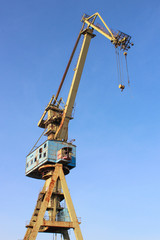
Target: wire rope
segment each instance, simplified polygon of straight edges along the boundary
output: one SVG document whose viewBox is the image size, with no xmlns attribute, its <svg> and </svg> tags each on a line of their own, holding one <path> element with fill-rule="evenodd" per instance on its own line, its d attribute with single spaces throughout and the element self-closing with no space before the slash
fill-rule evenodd
<svg viewBox="0 0 160 240">
<path fill-rule="evenodd" d="M 122 76 L 121 82 L 122 80 L 122 84 L 124 84 L 124 77 L 123 66 L 122 53 L 121 51 L 120 53 L 120 57 L 121 67 L 121 71 L 122 69 L 121 74 L 122 75 L 121 78 Z"/>
<path fill-rule="evenodd" d="M 121 85 L 122 83 L 121 69 L 120 59 L 119 48 L 117 52 L 118 54 L 118 60 L 119 70 L 120 80 Z"/>
<path fill-rule="evenodd" d="M 119 56 L 119 49 L 116 48 L 116 58 L 117 64 L 118 78 L 118 82 L 119 84 L 122 83 L 121 72 L 121 68 Z"/>
<path fill-rule="evenodd" d="M 45 129 L 40 136 L 32 148 L 29 153 L 30 154 L 36 146 L 39 141 L 44 134 L 46 130 L 47 129 Z"/>
<path fill-rule="evenodd" d="M 130 82 L 128 69 L 127 56 L 128 55 L 125 55 L 126 67 L 127 74 L 128 84 L 130 87 Z"/>
<path fill-rule="evenodd" d="M 118 79 L 118 84 L 120 84 L 119 73 L 118 61 L 117 50 L 115 47 L 116 60 L 117 69 Z"/>
</svg>

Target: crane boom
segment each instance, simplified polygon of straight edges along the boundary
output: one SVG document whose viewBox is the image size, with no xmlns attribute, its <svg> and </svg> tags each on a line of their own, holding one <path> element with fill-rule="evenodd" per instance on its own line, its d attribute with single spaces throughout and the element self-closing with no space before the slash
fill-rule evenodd
<svg viewBox="0 0 160 240">
<path fill-rule="evenodd" d="M 81 30 L 76 43 L 70 59 L 65 72 L 62 79 L 60 86 L 55 98 L 53 95 L 52 99 L 48 105 L 38 124 L 38 126 L 43 128 L 47 128 L 46 134 L 49 140 L 54 140 L 67 141 L 68 137 L 68 126 L 69 122 L 72 118 L 72 112 L 77 92 L 87 54 L 91 39 L 95 36 L 92 32 L 95 30 L 111 41 L 115 48 L 120 48 L 120 50 L 127 51 L 132 44 L 130 41 L 131 37 L 130 36 L 119 31 L 118 32 L 114 32 L 110 29 L 102 18 L 98 12 L 90 16 L 85 14 L 84 14 L 82 18 L 83 26 Z M 84 37 L 80 53 L 78 59 L 71 85 L 66 104 L 63 110 L 59 108 L 60 103 L 57 103 L 57 96 L 58 96 L 71 62 L 76 48 L 81 35 L 84 35 Z M 103 26 L 99 24 L 95 24 L 96 18 L 98 17 L 103 24 Z M 45 121 L 43 118 L 48 111 L 48 117 Z M 84 29 L 85 24 L 86 28 Z M 52 102 L 53 99 L 53 104 Z"/>
<path fill-rule="evenodd" d="M 55 135 L 55 139 L 62 139 L 67 140 L 68 138 L 68 124 L 71 117 L 74 104 L 81 77 L 87 54 L 91 39 L 92 38 L 96 35 L 93 35 L 93 30 L 91 29 L 87 29 L 83 31 L 82 34 L 84 34 L 84 38 L 83 42 L 79 56 L 77 64 L 73 78 L 71 86 L 66 104 L 62 119 L 62 121 Z"/>
</svg>

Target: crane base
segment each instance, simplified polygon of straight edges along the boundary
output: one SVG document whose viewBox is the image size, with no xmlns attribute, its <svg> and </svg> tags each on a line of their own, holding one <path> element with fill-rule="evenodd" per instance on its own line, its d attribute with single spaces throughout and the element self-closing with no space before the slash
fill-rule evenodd
<svg viewBox="0 0 160 240">
<path fill-rule="evenodd" d="M 54 165 L 48 165 L 42 166 L 39 170 L 45 180 L 44 186 L 38 197 L 37 203 L 30 221 L 26 226 L 27 230 L 23 240 L 35 240 L 37 236 L 38 232 L 42 232 L 60 234 L 63 236 L 64 240 L 70 240 L 68 232 L 69 229 L 73 229 L 77 240 L 83 240 L 83 239 L 79 225 L 80 223 L 77 218 L 71 198 L 66 182 L 62 164 L 56 164 Z M 67 208 L 64 208 L 61 203 L 63 200 L 66 202 Z M 47 216 L 44 214 L 48 214 Z"/>
</svg>

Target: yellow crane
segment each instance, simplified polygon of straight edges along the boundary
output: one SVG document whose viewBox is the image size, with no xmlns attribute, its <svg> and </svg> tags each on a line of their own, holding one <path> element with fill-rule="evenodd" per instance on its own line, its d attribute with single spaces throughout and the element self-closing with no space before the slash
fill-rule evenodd
<svg viewBox="0 0 160 240">
<path fill-rule="evenodd" d="M 65 178 L 65 175 L 69 173 L 71 169 L 76 166 L 76 146 L 71 143 L 73 142 L 67 142 L 68 138 L 68 126 L 69 122 L 72 118 L 72 112 L 79 84 L 81 77 L 87 54 L 91 39 L 95 36 L 93 32 L 95 30 L 111 41 L 115 48 L 123 51 L 126 57 L 128 50 L 132 44 L 130 41 L 131 37 L 130 36 L 119 31 L 115 32 L 110 29 L 99 14 L 96 13 L 91 16 L 84 14 L 82 18 L 83 25 L 81 29 L 67 66 L 63 76 L 58 90 L 56 96 L 53 95 L 48 104 L 38 123 L 38 126 L 45 129 L 45 135 L 47 135 L 47 140 L 36 149 L 32 148 L 26 159 L 26 176 L 38 179 L 46 180 L 44 186 L 38 197 L 37 203 L 30 221 L 27 226 L 27 230 L 23 240 L 35 240 L 38 232 L 47 232 L 62 235 L 64 240 L 69 240 L 70 238 L 68 232 L 70 228 L 74 229 L 75 235 L 77 240 L 83 240 L 82 234 L 79 226 L 80 222 L 77 218 Z M 62 86 L 71 63 L 79 41 L 81 36 L 84 36 L 83 42 L 81 48 L 70 89 L 66 103 L 64 103 L 62 98 L 58 99 Z M 98 17 L 102 21 L 103 26 L 95 22 Z M 64 199 L 68 208 L 64 208 L 61 203 Z M 45 218 L 45 213 L 48 212 L 48 219 Z M 125 87 L 121 84 L 120 87 L 122 91 Z M 64 107 L 61 106 L 63 102 Z"/>
</svg>

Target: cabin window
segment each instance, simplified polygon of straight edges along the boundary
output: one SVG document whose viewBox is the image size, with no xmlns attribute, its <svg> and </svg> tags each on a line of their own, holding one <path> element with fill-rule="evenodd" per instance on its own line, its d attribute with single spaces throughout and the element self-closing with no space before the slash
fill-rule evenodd
<svg viewBox="0 0 160 240">
<path fill-rule="evenodd" d="M 46 148 L 46 142 L 44 145 L 44 148 Z"/>
<path fill-rule="evenodd" d="M 46 152 L 44 152 L 43 157 L 46 157 Z"/>
<path fill-rule="evenodd" d="M 42 153 L 42 148 L 40 148 L 39 151 L 39 153 Z"/>
<path fill-rule="evenodd" d="M 31 161 L 31 164 L 33 164 L 33 158 Z"/>
<path fill-rule="evenodd" d="M 39 154 L 39 158 L 43 157 L 42 156 L 42 154 Z"/>
<path fill-rule="evenodd" d="M 28 167 L 28 162 L 26 165 L 27 169 Z"/>
<path fill-rule="evenodd" d="M 35 163 L 37 161 L 37 157 L 35 157 L 34 160 Z"/>
</svg>

